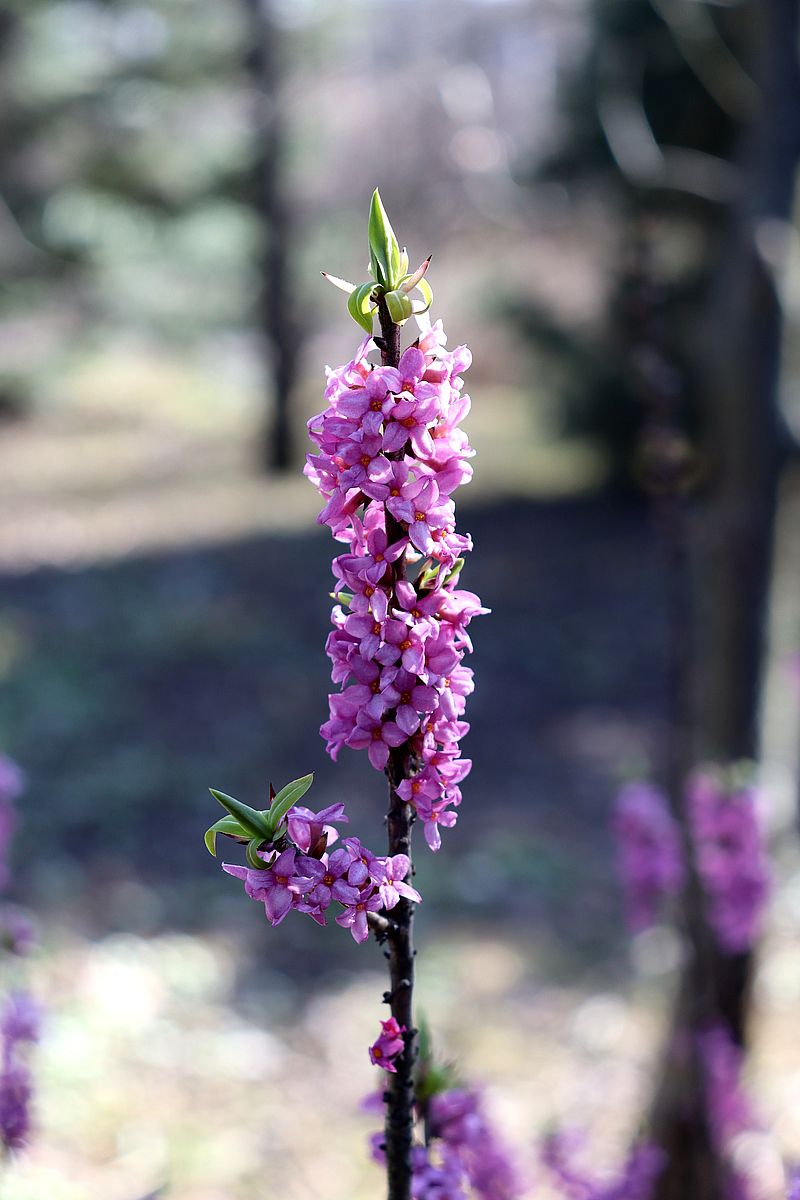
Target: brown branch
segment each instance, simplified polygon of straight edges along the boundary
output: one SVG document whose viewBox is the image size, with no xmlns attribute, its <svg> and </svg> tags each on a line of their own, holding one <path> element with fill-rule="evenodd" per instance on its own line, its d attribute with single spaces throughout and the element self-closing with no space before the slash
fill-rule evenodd
<svg viewBox="0 0 800 1200">
<path fill-rule="evenodd" d="M 388 1182 L 388 1200 L 410 1200 L 412 1180 L 412 1149 L 414 1118 L 414 1068 L 417 1050 L 413 1016 L 414 952 L 413 941 L 414 903 L 402 896 L 392 912 L 392 920 L 386 931 L 390 977 L 390 990 L 385 998 L 397 1023 L 406 1029 L 404 1051 L 395 1062 L 396 1072 L 391 1075 L 386 1095 L 385 1145 Z M 386 771 L 389 783 L 389 804 L 387 816 L 388 855 L 405 854 L 411 860 L 410 840 L 413 812 L 397 791 L 400 784 L 410 773 L 410 756 L 407 743 L 391 750 Z M 379 342 L 383 365 L 397 367 L 400 356 L 400 327 L 392 321 L 382 297 L 378 307 L 382 338 Z M 406 529 L 386 511 L 386 531 L 389 545 L 406 535 Z M 392 594 L 405 572 L 404 555 L 391 568 Z"/>
</svg>

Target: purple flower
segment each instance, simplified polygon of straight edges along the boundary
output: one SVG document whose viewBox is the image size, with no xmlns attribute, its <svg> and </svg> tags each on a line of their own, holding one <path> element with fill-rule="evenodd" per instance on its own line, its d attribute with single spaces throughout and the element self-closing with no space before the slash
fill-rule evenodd
<svg viewBox="0 0 800 1200">
<path fill-rule="evenodd" d="M 388 762 L 390 748 L 397 747 L 407 740 L 407 734 L 393 721 L 381 721 L 364 712 L 360 712 L 356 726 L 347 739 L 347 745 L 354 749 L 367 748 L 370 763 L 378 770 L 383 770 Z"/>
<path fill-rule="evenodd" d="M 320 857 L 327 847 L 335 842 L 338 835 L 332 823 L 348 823 L 349 819 L 345 813 L 343 803 L 336 803 L 316 813 L 302 806 L 294 806 L 287 814 L 288 835 L 303 854 Z"/>
<path fill-rule="evenodd" d="M 666 1157 L 661 1149 L 648 1142 L 640 1142 L 632 1147 L 620 1173 L 615 1179 L 605 1180 L 593 1176 L 577 1164 L 576 1157 L 584 1139 L 576 1130 L 558 1130 L 544 1140 L 541 1150 L 541 1161 L 558 1185 L 566 1200 L 651 1200 L 657 1180 L 665 1165 Z"/>
<path fill-rule="evenodd" d="M 293 847 L 282 852 L 266 870 L 260 870 L 223 863 L 223 870 L 244 881 L 246 894 L 252 899 L 263 902 L 267 916 L 273 926 L 277 926 L 286 917 L 297 897 L 305 891 L 311 881 L 309 877 L 303 878 L 295 874 L 295 863 L 297 852 Z M 259 852 L 261 857 L 267 857 L 263 852 Z"/>
<path fill-rule="evenodd" d="M 35 1043 L 40 1039 L 41 1011 L 38 1005 L 27 992 L 12 992 L 7 996 L 0 1021 L 0 1033 L 3 1043 L 3 1057 L 6 1062 L 10 1061 L 17 1043 Z"/>
<path fill-rule="evenodd" d="M 357 900 L 353 903 L 346 906 L 343 912 L 336 917 L 336 923 L 345 928 L 349 928 L 353 938 L 357 943 L 361 943 L 367 939 L 369 930 L 367 916 L 368 912 L 378 912 L 383 905 L 378 894 L 370 884 L 362 889 Z"/>
<path fill-rule="evenodd" d="M 385 909 L 390 910 L 398 904 L 401 896 L 417 903 L 421 902 L 421 896 L 416 890 L 404 881 L 409 873 L 411 865 L 408 856 L 401 854 L 382 859 L 384 874 L 379 886 L 379 894 Z"/>
<path fill-rule="evenodd" d="M 393 1062 L 403 1051 L 405 1046 L 403 1035 L 406 1031 L 406 1026 L 400 1026 L 394 1017 L 390 1017 L 387 1021 L 381 1021 L 382 1031 L 378 1038 L 369 1049 L 370 1061 L 384 1070 L 391 1073 L 397 1073 Z"/>
<path fill-rule="evenodd" d="M 369 881 L 376 885 L 382 881 L 385 875 L 384 860 L 376 856 L 363 845 L 358 838 L 348 838 L 343 842 L 350 855 L 350 866 L 347 874 L 348 882 L 359 888 Z"/>
<path fill-rule="evenodd" d="M 742 1084 L 743 1050 L 734 1041 L 724 1025 L 717 1023 L 709 1026 L 697 1035 L 697 1045 L 704 1076 L 706 1101 L 710 1127 L 715 1144 L 721 1154 L 725 1153 L 731 1141 L 739 1134 L 758 1127 L 751 1104 Z"/>
<path fill-rule="evenodd" d="M 706 898 L 708 920 L 722 949 L 733 954 L 746 952 L 754 944 L 769 891 L 770 874 L 757 809 L 758 796 L 755 788 L 728 784 L 724 772 L 709 767 L 694 773 L 687 786 L 687 808 L 697 868 Z"/>
<path fill-rule="evenodd" d="M 457 743 L 470 728 L 462 718 L 474 681 L 461 659 L 472 647 L 466 628 L 474 616 L 487 611 L 474 593 L 458 590 L 447 576 L 448 566 L 471 549 L 471 538 L 456 531 L 452 492 L 471 477 L 471 448 L 459 425 L 470 410 L 461 375 L 472 361 L 465 346 L 448 354 L 442 325 L 423 322 L 418 344 L 404 351 L 397 368 L 369 366 L 363 344 L 353 361 L 327 373 L 326 409 L 309 422 L 309 434 L 319 449 L 305 470 L 325 501 L 321 517 L 347 549 L 333 561 L 339 600 L 332 613 L 333 630 L 325 647 L 332 662 L 332 679 L 343 691 L 329 697 L 330 717 L 321 730 L 334 759 L 343 745 L 366 750 L 371 763 L 378 771 L 386 768 L 390 750 L 405 743 L 421 767 L 413 781 L 403 781 L 401 795 L 416 806 L 432 848 L 440 845 L 439 827 L 453 825 L 461 798 L 458 786 L 469 770 L 469 760 L 461 759 Z M 362 875 L 363 865 L 347 875 L 349 884 Z"/>
<path fill-rule="evenodd" d="M 351 905 L 359 901 L 359 890 L 345 879 L 352 862 L 350 850 L 343 847 L 334 852 L 324 861 L 320 862 L 307 860 L 303 862 L 303 869 L 310 879 L 313 885 L 308 894 L 308 903 L 318 910 L 326 910 L 334 899 L 344 905 Z"/>
<path fill-rule="evenodd" d="M 614 829 L 617 845 L 617 865 L 625 896 L 628 925 L 635 933 L 654 924 L 660 905 L 669 897 L 676 895 L 684 884 L 685 872 L 678 826 L 671 815 L 665 795 L 653 785 L 643 782 L 635 782 L 626 785 L 617 796 L 614 819 Z"/>
<path fill-rule="evenodd" d="M 32 1094 L 32 1084 L 30 1071 L 26 1063 L 14 1062 L 4 1066 L 0 1075 L 0 1138 L 7 1149 L 11 1151 L 21 1149 L 26 1143 L 30 1127 L 30 1110 Z"/>
</svg>

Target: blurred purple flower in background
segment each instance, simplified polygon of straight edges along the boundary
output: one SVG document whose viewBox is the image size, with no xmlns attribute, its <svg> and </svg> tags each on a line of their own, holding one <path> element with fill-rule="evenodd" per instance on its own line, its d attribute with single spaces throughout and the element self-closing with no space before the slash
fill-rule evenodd
<svg viewBox="0 0 800 1200">
<path fill-rule="evenodd" d="M 678 893 L 683 885 L 685 874 L 679 827 L 671 814 L 665 794 L 654 785 L 643 781 L 635 781 L 624 786 L 617 796 L 614 817 L 614 830 L 616 837 L 618 870 L 625 897 L 626 917 L 631 931 L 638 932 L 654 924 L 663 901 Z"/>
<path fill-rule="evenodd" d="M 686 794 L 689 825 L 698 872 L 707 901 L 707 916 L 721 948 L 730 953 L 742 953 L 751 948 L 758 933 L 762 914 L 769 891 L 770 876 L 757 807 L 757 788 L 739 783 L 727 784 L 723 773 L 708 767 L 695 772 L 689 780 Z"/>
</svg>

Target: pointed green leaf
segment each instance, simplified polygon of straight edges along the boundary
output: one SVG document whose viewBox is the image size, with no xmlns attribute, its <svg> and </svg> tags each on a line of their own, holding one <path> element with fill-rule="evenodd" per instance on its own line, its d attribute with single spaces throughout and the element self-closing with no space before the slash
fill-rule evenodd
<svg viewBox="0 0 800 1200">
<path fill-rule="evenodd" d="M 376 273 L 377 280 L 387 289 L 393 288 L 400 273 L 400 252 L 397 240 L 382 203 L 378 189 L 375 189 L 371 202 L 368 226 L 368 233 L 371 261 Z"/>
<path fill-rule="evenodd" d="M 280 790 L 273 801 L 269 811 L 269 819 L 271 827 L 274 830 L 285 815 L 302 797 L 310 787 L 314 778 L 313 773 L 292 781 Z"/>
<path fill-rule="evenodd" d="M 351 316 L 367 333 L 371 334 L 373 330 L 373 319 L 371 314 L 372 306 L 370 298 L 375 285 L 369 281 L 355 288 L 348 298 L 348 310 Z"/>
<path fill-rule="evenodd" d="M 248 831 L 244 829 L 236 819 L 231 816 L 227 816 L 222 818 L 209 827 L 204 836 L 205 844 L 211 855 L 216 856 L 216 835 L 220 833 L 235 837 L 245 838 L 249 836 Z"/>
<path fill-rule="evenodd" d="M 212 795 L 240 824 L 251 837 L 259 837 L 263 840 L 270 837 L 270 825 L 266 818 L 264 813 L 254 809 L 229 796 L 214 789 L 209 789 Z"/>
<path fill-rule="evenodd" d="M 327 281 L 337 288 L 350 294 L 355 288 L 357 286 L 341 278 L 322 271 L 321 274 Z"/>
<path fill-rule="evenodd" d="M 386 293 L 384 297 L 389 314 L 394 324 L 400 325 L 412 315 L 412 303 L 408 296 L 398 291 L 392 291 Z"/>
</svg>

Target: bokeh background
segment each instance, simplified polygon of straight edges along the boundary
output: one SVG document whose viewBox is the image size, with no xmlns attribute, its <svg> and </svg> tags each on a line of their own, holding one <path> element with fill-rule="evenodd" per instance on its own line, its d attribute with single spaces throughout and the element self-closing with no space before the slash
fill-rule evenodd
<svg viewBox="0 0 800 1200">
<path fill-rule="evenodd" d="M 380 951 L 298 918 L 273 931 L 203 849 L 202 831 L 216 817 L 209 784 L 256 805 L 268 786 L 314 770 L 313 807 L 345 798 L 366 842 L 380 842 L 385 789 L 360 754 L 329 763 L 316 730 L 326 714 L 330 536 L 315 525 L 316 494 L 302 477 L 305 420 L 322 407 L 323 366 L 346 360 L 360 336 L 320 269 L 360 280 L 366 259 L 366 209 L 376 184 L 414 262 L 433 252 L 434 315 L 472 348 L 470 437 L 479 454 L 460 518 L 477 543 L 464 580 L 494 611 L 477 626 L 468 750 L 475 762 L 458 823 L 436 858 L 419 849 L 419 998 L 446 1056 L 487 1087 L 487 1102 L 525 1163 L 544 1129 L 565 1121 L 586 1127 L 597 1164 L 612 1166 L 647 1112 L 682 950 L 666 925 L 631 940 L 624 929 L 608 820 L 616 788 L 657 761 L 666 723 L 666 568 L 636 449 L 643 418 L 632 365 L 638 347 L 626 300 L 643 238 L 661 326 L 659 349 L 677 380 L 675 418 L 688 440 L 701 507 L 715 420 L 748 404 L 739 391 L 756 366 L 775 485 L 782 464 L 771 594 L 762 770 L 778 878 L 754 987 L 749 1083 L 764 1121 L 764 1179 L 774 1181 L 778 1154 L 800 1156 L 800 875 L 796 839 L 798 691 L 790 663 L 800 641 L 800 492 L 793 431 L 800 420 L 800 249 L 791 200 L 798 139 L 794 81 L 759 24 L 772 5 L 722 0 L 406 0 L 4 0 L 0 7 L 0 347 L 0 748 L 20 762 L 29 781 L 13 858 L 13 897 L 36 911 L 43 945 L 31 971 L 48 1016 L 38 1059 L 37 1129 L 30 1149 L 0 1181 L 3 1200 L 253 1200 L 262 1196 L 364 1198 L 380 1194 L 380 1172 L 367 1161 L 361 1098 L 375 1082 L 367 1057 L 384 984 Z M 737 253 L 737 213 L 756 229 L 757 270 Z M 741 492 L 772 485 L 744 459 Z M 762 340 L 740 335 L 766 319 Z"/>
</svg>

